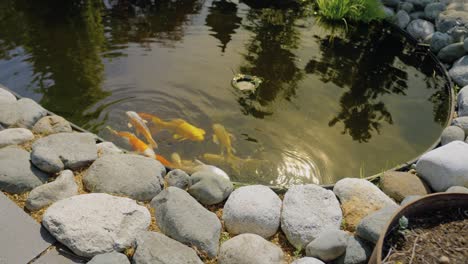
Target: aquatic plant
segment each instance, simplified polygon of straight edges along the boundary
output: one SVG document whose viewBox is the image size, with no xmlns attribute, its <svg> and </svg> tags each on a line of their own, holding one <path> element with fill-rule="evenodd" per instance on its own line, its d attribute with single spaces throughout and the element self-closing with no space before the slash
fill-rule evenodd
<svg viewBox="0 0 468 264">
<path fill-rule="evenodd" d="M 382 5 L 379 0 L 316 0 L 319 15 L 320 15 L 326 19 L 333 20 L 341 20 L 345 22 L 348 21 L 356 21 L 369 22 L 373 20 L 378 20 L 384 18 L 384 13 L 382 7 Z"/>
</svg>

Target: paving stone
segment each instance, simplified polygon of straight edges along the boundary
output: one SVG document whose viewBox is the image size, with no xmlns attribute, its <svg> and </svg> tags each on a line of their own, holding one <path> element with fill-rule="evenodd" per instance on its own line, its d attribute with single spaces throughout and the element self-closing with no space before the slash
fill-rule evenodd
<svg viewBox="0 0 468 264">
<path fill-rule="evenodd" d="M 0 264 L 17 264 L 27 263 L 44 251 L 55 242 L 55 241 L 45 229 L 8 198 L 0 191 Z"/>
</svg>

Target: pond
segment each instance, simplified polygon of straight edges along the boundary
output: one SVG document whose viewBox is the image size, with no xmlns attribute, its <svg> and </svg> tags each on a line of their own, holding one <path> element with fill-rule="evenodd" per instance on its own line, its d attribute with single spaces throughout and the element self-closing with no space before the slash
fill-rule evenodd
<svg viewBox="0 0 468 264">
<path fill-rule="evenodd" d="M 435 143 L 447 122 L 449 113 L 449 94 L 446 79 L 433 60 L 398 31 L 384 24 L 350 26 L 346 29 L 336 29 L 320 22 L 309 9 L 277 9 L 249 5 L 248 1 L 201 0 L 167 1 L 121 0 L 50 1 L 0 0 L 0 82 L 21 95 L 32 98 L 48 109 L 89 130 L 130 150 L 124 141 L 109 132 L 106 126 L 122 131 L 132 131 L 125 111 L 146 112 L 165 120 L 182 119 L 206 132 L 203 141 L 174 139 L 174 132 L 169 130 L 152 131 L 159 148 L 155 151 L 168 159 L 176 153 L 185 161 L 197 160 L 218 166 L 227 171 L 233 181 L 286 186 L 303 183 L 329 184 L 345 177 L 364 177 L 376 174 L 417 157 Z M 263 81 L 254 92 L 237 90 L 230 84 L 236 73 L 258 76 Z M 225 159 L 227 151 L 213 141 L 213 124 L 232 134 L 233 159 Z"/>
</svg>

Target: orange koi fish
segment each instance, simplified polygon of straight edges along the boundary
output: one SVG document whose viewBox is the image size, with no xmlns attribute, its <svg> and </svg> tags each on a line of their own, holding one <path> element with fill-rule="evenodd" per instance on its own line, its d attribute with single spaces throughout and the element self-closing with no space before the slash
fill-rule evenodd
<svg viewBox="0 0 468 264">
<path fill-rule="evenodd" d="M 134 126 L 138 136 L 138 134 L 140 134 L 144 136 L 152 148 L 157 148 L 158 146 L 154 139 L 153 139 L 151 134 L 147 126 L 142 118 L 135 112 L 131 111 L 127 111 L 126 114 L 129 118 L 130 119 L 130 123 Z"/>
<path fill-rule="evenodd" d="M 223 125 L 219 124 L 214 124 L 212 127 L 214 132 L 213 139 L 214 143 L 221 145 L 222 151 L 226 150 L 227 153 L 226 153 L 228 157 L 233 157 L 235 152 L 236 152 L 234 148 L 232 146 L 232 141 L 231 141 L 234 137 L 232 134 L 227 131 Z"/>
<path fill-rule="evenodd" d="M 180 141 L 188 140 L 195 141 L 203 141 L 206 133 L 203 129 L 194 126 L 182 119 L 175 119 L 168 121 L 163 121 L 157 116 L 146 113 L 138 113 L 139 116 L 145 120 L 150 121 L 159 129 L 164 130 L 168 130 L 174 133 L 173 138 Z"/>
</svg>

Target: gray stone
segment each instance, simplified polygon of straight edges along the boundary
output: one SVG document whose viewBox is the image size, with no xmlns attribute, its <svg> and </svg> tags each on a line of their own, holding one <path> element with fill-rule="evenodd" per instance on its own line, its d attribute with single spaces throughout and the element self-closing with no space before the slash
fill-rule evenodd
<svg viewBox="0 0 468 264">
<path fill-rule="evenodd" d="M 430 193 L 430 190 L 424 181 L 416 175 L 408 172 L 389 171 L 385 172 L 380 181 L 380 186 L 383 192 L 393 199 L 398 202 L 402 201 L 406 196 L 413 195 L 426 195 Z"/>
<path fill-rule="evenodd" d="M 170 237 L 180 242 L 197 247 L 198 249 L 207 253 L 211 257 L 216 256 L 218 251 L 218 243 L 221 231 L 221 224 L 217 216 L 203 207 L 192 197 L 185 191 L 175 187 L 168 187 L 159 194 L 151 201 L 151 205 L 155 210 L 156 221 L 161 231 Z"/>
<path fill-rule="evenodd" d="M 468 86 L 464 86 L 459 92 L 457 96 L 457 103 L 458 109 L 457 114 L 458 112 L 458 117 L 468 116 Z"/>
<path fill-rule="evenodd" d="M 367 264 L 370 257 L 372 253 L 373 248 L 367 242 L 360 238 L 351 235 L 348 239 L 347 247 L 344 255 L 343 255 L 338 259 L 337 263 L 342 264 Z"/>
<path fill-rule="evenodd" d="M 165 167 L 157 160 L 139 155 L 129 154 L 116 154 L 104 156 L 99 158 L 92 164 L 83 178 L 83 182 L 86 188 L 92 192 L 102 192 L 120 195 L 124 195 L 136 200 L 145 201 L 149 201 L 162 191 L 164 183 L 163 178 L 165 171 Z"/>
<path fill-rule="evenodd" d="M 111 253 L 106 253 L 97 255 L 92 258 L 87 264 L 130 264 L 130 262 L 127 257 L 127 256 L 121 253 L 115 252 L 109 252 Z"/>
<path fill-rule="evenodd" d="M 64 169 L 69 169 L 76 170 L 87 166 L 97 158 L 97 149 L 94 135 L 87 133 L 59 133 L 38 139 L 32 146 L 31 160 L 33 164 L 45 172 L 54 173 L 60 172 Z"/>
<path fill-rule="evenodd" d="M 16 97 L 11 93 L 2 87 L 5 87 L 1 85 L 0 86 L 0 104 L 7 103 L 12 103 L 17 101 Z"/>
<path fill-rule="evenodd" d="M 318 235 L 316 239 L 309 243 L 306 248 L 306 255 L 310 257 L 315 257 L 327 262 L 334 260 L 339 257 L 345 252 L 347 245 L 348 240 L 348 236 L 346 232 L 339 230 L 325 230 Z"/>
<path fill-rule="evenodd" d="M 59 201 L 51 205 L 44 213 L 42 223 L 47 230 L 59 241 L 66 246 L 76 254 L 85 257 L 92 257 L 99 254 L 115 251 L 121 251 L 134 244 L 137 233 L 145 230 L 149 227 L 151 220 L 149 211 L 143 206 L 138 205 L 135 201 L 127 198 L 117 197 L 102 193 L 98 194 L 93 193 L 74 196 Z"/>
<path fill-rule="evenodd" d="M 425 39 L 429 36 L 434 33 L 434 28 L 433 24 L 428 21 L 420 19 L 417 19 L 410 22 L 407 27 L 407 32 L 416 39 L 421 41 Z"/>
<path fill-rule="evenodd" d="M 452 67 L 449 71 L 449 74 L 455 83 L 461 87 L 468 85 L 468 56 L 464 56 L 458 60 L 454 63 Z"/>
<path fill-rule="evenodd" d="M 421 195 L 411 195 L 406 197 L 401 201 L 400 205 L 403 206 L 412 202 L 422 197 Z"/>
<path fill-rule="evenodd" d="M 165 178 L 168 185 L 169 186 L 171 186 L 179 188 L 185 190 L 191 186 L 191 182 L 190 177 L 188 174 L 183 171 L 179 169 L 176 169 L 171 171 L 167 174 Z"/>
<path fill-rule="evenodd" d="M 399 27 L 403 29 L 406 28 L 406 27 L 410 21 L 411 20 L 410 17 L 407 12 L 403 10 L 399 10 L 396 14 L 394 19 L 394 23 Z"/>
<path fill-rule="evenodd" d="M 47 135 L 57 133 L 68 132 L 72 132 L 72 128 L 69 122 L 62 117 L 57 115 L 53 115 L 51 116 L 46 116 L 42 118 L 34 125 L 32 129 L 34 133 L 45 135 Z"/>
<path fill-rule="evenodd" d="M 463 42 L 457 42 L 459 43 L 454 43 L 447 46 L 441 49 L 437 55 L 439 59 L 443 62 L 451 63 L 452 62 L 458 59 L 463 56 L 464 56 L 465 52 L 464 45 L 463 47 Z"/>
<path fill-rule="evenodd" d="M 225 200 L 230 194 L 233 190 L 233 184 L 229 180 L 214 173 L 205 171 L 201 171 L 194 173 L 191 177 L 191 185 L 187 191 L 201 203 L 205 205 L 210 205 L 217 204 Z"/>
<path fill-rule="evenodd" d="M 445 145 L 453 141 L 464 141 L 465 137 L 465 133 L 463 129 L 458 126 L 448 126 L 442 131 L 441 138 L 441 145 Z"/>
<path fill-rule="evenodd" d="M 420 9 L 424 9 L 427 4 L 428 6 L 428 4 L 433 2 L 433 0 L 406 0 L 407 2 L 412 3 L 415 7 L 416 8 Z"/>
<path fill-rule="evenodd" d="M 372 213 L 362 219 L 358 225 L 356 231 L 356 235 L 360 237 L 373 244 L 376 244 L 381 234 L 384 230 L 388 222 L 396 211 L 398 210 L 399 206 L 389 206 Z"/>
<path fill-rule="evenodd" d="M 413 12 L 409 14 L 411 19 L 411 20 L 424 19 L 425 17 L 425 13 L 422 11 L 416 11 L 414 12 Z"/>
<path fill-rule="evenodd" d="M 100 157 L 105 155 L 118 154 L 123 154 L 124 152 L 113 143 L 111 142 L 101 142 L 103 143 L 98 143 L 97 146 L 98 156 Z"/>
<path fill-rule="evenodd" d="M 384 6 L 383 7 L 384 14 L 386 18 L 393 18 L 395 15 L 395 11 L 391 8 Z"/>
<path fill-rule="evenodd" d="M 440 13 L 437 20 L 436 21 L 436 27 L 438 31 L 443 32 L 447 32 L 454 27 L 457 26 L 461 25 L 462 26 L 467 24 L 468 20 L 468 12 L 464 11 L 449 9 Z"/>
<path fill-rule="evenodd" d="M 381 0 L 381 3 L 386 6 L 393 7 L 398 7 L 401 2 L 400 0 Z"/>
<path fill-rule="evenodd" d="M 73 171 L 66 170 L 62 171 L 55 181 L 39 186 L 32 190 L 29 194 L 26 203 L 25 207 L 32 211 L 38 210 L 57 201 L 73 196 L 78 194 L 78 187 L 74 179 Z"/>
<path fill-rule="evenodd" d="M 466 36 L 468 36 L 468 29 L 464 26 L 456 26 L 447 31 L 447 32 L 452 38 L 454 41 L 455 42 L 463 42 Z"/>
<path fill-rule="evenodd" d="M 449 188 L 446 191 L 446 192 L 451 193 L 468 193 L 468 188 L 461 186 L 453 186 Z"/>
<path fill-rule="evenodd" d="M 310 257 L 303 257 L 305 258 L 298 259 L 292 262 L 291 264 L 325 264 L 325 263 L 318 259 Z"/>
<path fill-rule="evenodd" d="M 35 221 L 11 200 L 0 191 L 0 259 L 0 263 L 5 264 L 17 264 L 28 263 L 51 245 L 55 243 L 55 241 L 41 225 Z"/>
<path fill-rule="evenodd" d="M 136 243 L 137 245 L 135 253 L 133 257 L 133 264 L 203 264 L 203 263 L 192 248 L 188 247 L 185 245 L 162 234 L 154 232 L 142 232 L 137 238 Z"/>
<path fill-rule="evenodd" d="M 394 206 L 397 204 L 391 199 L 376 186 L 367 180 L 352 178 L 346 178 L 337 182 L 334 187 L 333 191 L 340 199 L 346 224 L 350 230 L 354 230 L 362 218 L 371 213 L 387 206 Z"/>
<path fill-rule="evenodd" d="M 281 227 L 287 238 L 290 243 L 297 248 L 303 248 L 314 239 L 323 231 L 329 229 L 339 229 L 342 221 L 342 214 L 339 202 L 332 192 L 316 185 L 309 184 L 307 185 L 296 185 L 291 187 L 285 194 L 283 202 L 283 209 L 281 217 Z"/>
<path fill-rule="evenodd" d="M 253 185 L 236 189 L 229 197 L 223 209 L 223 218 L 225 226 L 228 232 L 235 235 L 245 233 L 251 233 L 259 235 L 265 238 L 273 236 L 277 231 L 280 225 L 280 221 L 282 202 L 280 198 L 268 187 L 260 185 Z"/>
<path fill-rule="evenodd" d="M 465 133 L 466 136 L 468 133 L 468 116 L 462 116 L 464 117 L 459 117 L 452 120 L 452 126 L 456 126 L 461 128 Z"/>
<path fill-rule="evenodd" d="M 0 104 L 0 124 L 9 127 L 21 127 L 30 128 L 41 118 L 47 114 L 47 111 L 31 99 L 27 98 L 23 98 L 19 100 L 14 102 L 4 102 Z"/>
<path fill-rule="evenodd" d="M 16 146 L 11 146 L 0 149 L 0 190 L 12 193 L 22 193 L 30 190 L 46 182 L 48 178 L 48 176 L 33 166 L 30 162 L 30 154 L 26 151 Z"/>
<path fill-rule="evenodd" d="M 284 255 L 282 251 L 279 247 L 259 236 L 254 234 L 242 234 L 230 239 L 222 244 L 220 249 L 220 253 L 218 257 L 218 264 L 239 264 L 241 263 L 246 264 L 284 264 Z"/>
<path fill-rule="evenodd" d="M 416 165 L 417 173 L 421 177 L 431 186 L 434 191 L 439 192 L 444 191 L 453 186 L 464 186 L 468 185 L 468 164 L 466 161 L 466 157 L 468 157 L 468 144 L 460 141 L 455 141 L 448 144 L 424 154 L 418 161 Z"/>
<path fill-rule="evenodd" d="M 437 54 L 441 49 L 453 43 L 453 39 L 452 38 L 449 34 L 445 33 L 442 33 L 437 31 L 437 32 L 434 33 L 431 39 L 430 46 L 431 51 Z"/>
<path fill-rule="evenodd" d="M 428 19 L 433 20 L 437 19 L 440 13 L 445 10 L 445 5 L 441 3 L 437 2 L 433 2 L 435 3 L 429 3 L 429 4 L 425 6 L 424 13 L 425 11 L 425 17 Z"/>
<path fill-rule="evenodd" d="M 414 5 L 411 3 L 405 2 L 403 2 L 399 5 L 399 9 L 402 10 L 406 11 L 407 13 L 411 13 L 414 9 Z"/>
<path fill-rule="evenodd" d="M 30 130 L 23 128 L 9 128 L 11 129 L 7 129 L 0 131 L 0 148 L 10 145 L 13 145 L 22 144 L 35 138 L 34 137 L 34 136 Z"/>
<path fill-rule="evenodd" d="M 463 42 L 464 44 L 464 48 L 467 53 L 468 51 L 468 38 L 465 38 Z"/>
<path fill-rule="evenodd" d="M 78 264 L 84 263 L 88 262 L 86 261 L 82 258 L 77 256 L 71 252 L 62 245 L 56 245 L 53 249 L 49 250 L 44 254 L 42 255 L 37 259 L 32 262 L 32 264 Z"/>
</svg>

